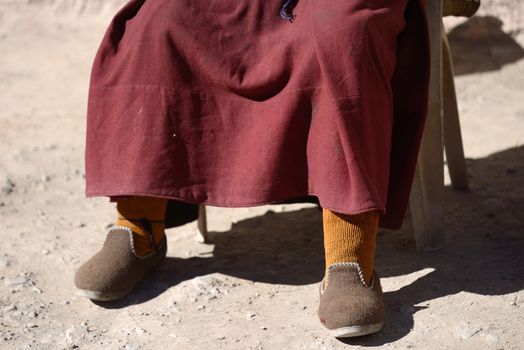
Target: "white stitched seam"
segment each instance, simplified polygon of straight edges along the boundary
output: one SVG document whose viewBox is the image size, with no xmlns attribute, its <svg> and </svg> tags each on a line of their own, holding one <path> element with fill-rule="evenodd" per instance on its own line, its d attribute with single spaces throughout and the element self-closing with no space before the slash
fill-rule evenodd
<svg viewBox="0 0 524 350">
<path fill-rule="evenodd" d="M 133 231 L 128 227 L 124 226 L 114 225 L 108 231 L 108 235 L 110 234 L 109 233 L 115 230 L 123 230 L 127 232 L 128 232 L 130 240 L 129 239 L 130 245 L 130 247 L 131 251 L 135 257 L 139 259 L 144 260 L 155 254 L 156 252 L 154 251 L 150 253 L 143 256 L 138 255 L 135 250 L 134 243 Z M 107 241 L 107 237 L 106 235 L 106 239 Z"/>
<path fill-rule="evenodd" d="M 359 277 L 361 282 L 366 288 L 370 288 L 372 289 L 374 285 L 374 279 L 373 279 L 371 284 L 372 285 L 368 286 L 367 285 L 364 278 L 362 270 L 359 264 L 355 262 L 338 262 L 340 263 L 335 263 L 329 266 L 328 269 L 326 276 L 326 281 L 325 288 L 322 288 L 322 284 L 321 287 L 321 292 L 322 294 L 324 290 L 328 288 L 329 280 L 329 273 L 332 268 L 336 266 L 349 266 L 356 267 L 358 272 Z"/>
</svg>

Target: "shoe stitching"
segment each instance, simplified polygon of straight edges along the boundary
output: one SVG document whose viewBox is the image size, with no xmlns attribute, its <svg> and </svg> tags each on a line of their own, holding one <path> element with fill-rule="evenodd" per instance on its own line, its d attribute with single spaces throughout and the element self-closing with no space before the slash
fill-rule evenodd
<svg viewBox="0 0 524 350">
<path fill-rule="evenodd" d="M 143 256 L 138 255 L 135 250 L 134 243 L 133 231 L 128 227 L 124 226 L 114 225 L 108 230 L 108 234 L 106 237 L 106 242 L 110 232 L 117 230 L 122 230 L 126 231 L 129 235 L 130 248 L 132 253 L 137 259 L 144 260 L 156 254 L 160 251 L 160 249 L 157 251 L 153 251 Z M 163 239 L 160 245 L 158 246 L 161 247 L 164 243 L 165 245 L 165 237 L 163 237 Z"/>
<path fill-rule="evenodd" d="M 359 264 L 355 262 L 338 262 L 340 263 L 335 263 L 329 266 L 325 278 L 326 282 L 325 284 L 325 288 L 323 287 L 324 283 L 324 277 L 321 282 L 320 289 L 321 294 L 323 294 L 326 289 L 328 288 L 329 282 L 329 274 L 332 269 L 337 266 L 349 266 L 354 267 L 356 268 L 361 282 L 366 288 L 373 289 L 375 281 L 374 275 L 373 273 L 372 280 L 370 286 L 367 285 L 364 278 L 362 270 Z"/>
</svg>

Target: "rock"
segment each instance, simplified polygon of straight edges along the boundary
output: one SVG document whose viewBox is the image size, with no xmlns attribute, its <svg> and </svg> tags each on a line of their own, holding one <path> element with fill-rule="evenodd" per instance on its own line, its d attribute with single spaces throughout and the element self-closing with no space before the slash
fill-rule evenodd
<svg viewBox="0 0 524 350">
<path fill-rule="evenodd" d="M 468 339 L 472 337 L 481 331 L 482 331 L 482 328 L 478 327 L 474 327 L 470 326 L 470 324 L 466 322 L 462 322 L 462 323 L 455 327 L 454 330 L 454 334 L 459 338 L 464 339 Z"/>
<path fill-rule="evenodd" d="M 488 334 L 484 334 L 484 336 L 486 340 L 489 344 L 494 345 L 500 342 L 499 338 L 497 336 L 491 333 L 486 333 Z"/>
<path fill-rule="evenodd" d="M 17 306 L 14 304 L 9 304 L 11 305 L 7 305 L 4 309 L 5 312 L 14 311 L 18 310 L 17 309 Z"/>
<path fill-rule="evenodd" d="M 246 319 L 249 320 L 253 320 L 257 315 L 258 314 L 254 311 L 248 311 L 246 314 Z"/>
<path fill-rule="evenodd" d="M 51 178 L 50 177 L 50 176 L 46 174 L 42 174 L 40 177 L 40 182 L 44 184 L 49 182 Z"/>
<path fill-rule="evenodd" d="M 15 188 L 15 184 L 14 183 L 9 177 L 6 176 L 1 179 L 0 180 L 0 193 L 5 194 L 9 194 L 13 192 Z"/>
<path fill-rule="evenodd" d="M 78 347 L 81 343 L 81 341 L 85 338 L 87 333 L 87 329 L 86 325 L 81 325 L 77 327 L 73 326 L 69 327 L 65 332 L 65 340 L 67 345 L 72 348 Z"/>
<path fill-rule="evenodd" d="M 13 286 L 22 285 L 28 282 L 28 278 L 24 276 L 13 276 L 9 277 L 6 277 L 4 280 L 4 284 L 7 286 Z"/>
<path fill-rule="evenodd" d="M 229 285 L 222 280 L 213 276 L 199 276 L 191 279 L 191 284 L 198 296 L 204 296 L 208 302 L 209 301 L 215 299 L 222 295 L 230 293 L 228 289 Z"/>
<path fill-rule="evenodd" d="M 148 332 L 144 329 L 139 327 L 136 327 L 135 326 L 134 331 L 137 335 L 142 336 Z"/>
<path fill-rule="evenodd" d="M 11 263 L 7 260 L 8 259 L 4 257 L 0 257 L 0 269 L 2 269 L 7 268 L 10 264 Z"/>
</svg>

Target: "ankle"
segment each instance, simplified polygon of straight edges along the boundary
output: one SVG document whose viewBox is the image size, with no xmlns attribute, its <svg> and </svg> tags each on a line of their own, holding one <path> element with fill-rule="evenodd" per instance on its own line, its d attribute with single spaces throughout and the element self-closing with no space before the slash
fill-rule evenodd
<svg viewBox="0 0 524 350">
<path fill-rule="evenodd" d="M 137 255 L 145 255 L 153 251 L 161 243 L 165 236 L 165 224 L 164 220 L 167 203 L 167 199 L 148 197 L 127 197 L 117 200 L 117 209 L 118 217 L 115 224 L 119 226 L 129 227 L 135 233 L 134 240 L 135 251 Z"/>
<path fill-rule="evenodd" d="M 378 225 L 379 214 L 378 211 L 373 211 L 355 215 L 340 214 L 324 209 L 323 212 L 324 234 L 324 241 L 326 261 L 326 273 L 329 266 L 336 263 L 351 262 L 358 263 L 362 271 L 363 276 L 367 284 L 370 285 L 374 267 L 374 259 L 376 244 L 376 233 Z"/>
</svg>

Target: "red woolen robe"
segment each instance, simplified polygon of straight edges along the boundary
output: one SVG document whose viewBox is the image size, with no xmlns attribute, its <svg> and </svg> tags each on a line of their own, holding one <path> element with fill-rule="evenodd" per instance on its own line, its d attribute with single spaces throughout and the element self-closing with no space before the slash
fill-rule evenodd
<svg viewBox="0 0 524 350">
<path fill-rule="evenodd" d="M 197 203 L 235 207 L 317 199 L 322 207 L 338 212 L 352 214 L 373 210 L 382 211 L 381 226 L 397 229 L 401 224 L 406 208 L 426 112 L 429 69 L 428 37 L 424 0 L 300 0 L 294 8 L 295 19 L 291 23 L 279 17 L 282 0 L 131 0 L 114 18 L 103 40 L 93 65 L 88 106 L 86 154 L 86 196 L 109 196 L 144 195 L 168 198 L 167 227 L 195 219 Z"/>
</svg>

